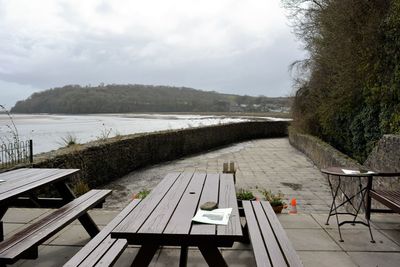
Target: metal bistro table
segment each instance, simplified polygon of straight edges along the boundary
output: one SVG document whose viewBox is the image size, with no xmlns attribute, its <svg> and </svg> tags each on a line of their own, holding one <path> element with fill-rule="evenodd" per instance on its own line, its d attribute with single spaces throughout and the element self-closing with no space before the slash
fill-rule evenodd
<svg viewBox="0 0 400 267">
<path fill-rule="evenodd" d="M 154 190 L 131 211 L 111 233 L 111 237 L 127 239 L 129 244 L 142 245 L 131 266 L 147 266 L 160 246 L 181 246 L 180 266 L 185 266 L 187 261 L 188 246 L 198 247 L 209 266 L 226 266 L 226 263 L 217 247 L 231 247 L 235 241 L 243 241 L 243 233 L 240 220 L 236 197 L 233 174 L 180 173 L 169 173 Z M 218 203 L 219 208 L 233 208 L 228 225 L 215 225 L 192 223 L 192 218 L 201 204 L 208 201 L 213 201 Z"/>
<path fill-rule="evenodd" d="M 369 230 L 371 238 L 371 243 L 375 243 L 372 233 L 370 225 L 369 218 L 366 218 L 366 222 L 357 219 L 359 213 L 362 206 L 367 210 L 367 205 L 366 200 L 369 188 L 368 185 L 363 186 L 362 182 L 362 178 L 367 178 L 371 179 L 375 174 L 373 171 L 365 170 L 368 172 L 360 172 L 358 168 L 344 167 L 330 167 L 325 169 L 321 169 L 321 172 L 327 174 L 329 186 L 330 186 L 332 197 L 332 202 L 327 220 L 325 225 L 329 225 L 329 220 L 331 216 L 336 216 L 336 220 L 338 225 L 338 230 L 340 238 L 339 242 L 344 242 L 341 234 L 340 227 L 345 224 L 361 224 L 367 226 Z M 357 178 L 359 190 L 353 195 L 349 195 L 342 189 L 341 185 L 342 179 L 348 179 L 351 178 Z M 354 216 L 354 220 L 339 222 L 338 214 L 345 214 L 349 215 Z M 350 204 L 354 210 L 354 213 L 348 212 L 339 212 L 339 208 L 345 205 L 346 203 Z M 336 206 L 336 200 L 339 193 L 342 193 L 344 197 L 343 202 Z M 356 207 L 353 199 L 360 195 L 360 203 Z M 332 183 L 333 178 L 337 178 L 337 184 L 335 188 Z M 351 173 L 346 173 L 342 170 L 348 170 L 353 172 Z"/>
</svg>

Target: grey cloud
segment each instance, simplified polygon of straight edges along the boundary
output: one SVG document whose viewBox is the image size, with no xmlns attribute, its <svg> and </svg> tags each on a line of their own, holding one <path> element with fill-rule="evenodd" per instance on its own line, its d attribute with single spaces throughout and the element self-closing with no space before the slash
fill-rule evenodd
<svg viewBox="0 0 400 267">
<path fill-rule="evenodd" d="M 68 84 L 95 85 L 101 82 L 108 83 L 135 83 L 165 85 L 186 86 L 200 89 L 239 94 L 275 96 L 283 96 L 291 93 L 291 83 L 288 67 L 291 62 L 304 57 L 299 43 L 295 42 L 288 29 L 272 36 L 271 43 L 263 46 L 251 46 L 255 38 L 244 32 L 232 33 L 228 50 L 205 48 L 209 50 L 192 50 L 188 47 L 171 45 L 160 37 L 144 31 L 121 34 L 106 32 L 92 32 L 77 14 L 75 9 L 63 3 L 62 16 L 75 28 L 79 28 L 79 31 L 64 32 L 59 36 L 40 38 L 23 36 L 16 40 L 9 40 L 0 45 L 0 80 L 12 83 L 26 85 L 28 89 L 19 88 L 22 97 L 33 90 L 41 90 Z M 104 13 L 112 12 L 112 8 L 104 2 L 97 7 L 97 11 Z M 185 33 L 200 22 L 190 21 L 187 25 L 178 25 Z M 12 35 L 2 32 L 0 36 L 4 41 Z M 0 90 L 0 100 L 4 94 L 4 90 Z M 229 30 L 229 26 L 221 25 L 223 29 Z"/>
</svg>

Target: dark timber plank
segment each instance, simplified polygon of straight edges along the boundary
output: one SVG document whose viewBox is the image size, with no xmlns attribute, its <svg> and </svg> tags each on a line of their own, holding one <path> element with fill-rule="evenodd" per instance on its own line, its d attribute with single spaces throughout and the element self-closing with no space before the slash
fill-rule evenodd
<svg viewBox="0 0 400 267">
<path fill-rule="evenodd" d="M 32 182 L 46 178 L 53 175 L 58 175 L 56 174 L 60 173 L 58 169 L 31 169 L 33 170 L 28 170 L 23 172 L 19 172 L 14 174 L 12 173 L 11 172 L 9 176 L 2 178 L 6 181 L 0 184 L 0 193 L 2 194 L 19 187 L 21 186 L 28 185 Z M 0 179 L 2 179 L 1 176 Z"/>
<path fill-rule="evenodd" d="M 28 168 L 20 168 L 22 169 L 18 169 L 6 172 L 0 173 L 0 179 L 5 180 L 5 181 L 12 180 L 21 176 L 29 175 L 27 174 L 30 172 L 34 172 L 34 169 Z"/>
<path fill-rule="evenodd" d="M 93 251 L 88 254 L 86 259 L 81 263 L 78 265 L 83 267 L 90 266 L 95 266 L 102 258 L 107 252 L 107 251 L 113 247 L 115 243 L 118 239 L 114 239 L 109 235 L 104 239 L 103 239 Z M 120 240 L 125 241 L 125 246 L 127 246 L 127 241 L 126 239 L 122 239 Z"/>
<path fill-rule="evenodd" d="M 4 260 L 15 259 L 23 252 L 41 243 L 62 228 L 86 212 L 87 209 L 96 205 L 101 201 L 103 201 L 105 197 L 111 193 L 111 190 L 92 190 L 79 198 L 69 203 L 21 231 L 12 237 L 0 243 L 0 257 Z"/>
<path fill-rule="evenodd" d="M 100 247 L 100 244 L 105 240 L 110 237 L 110 232 L 131 212 L 133 211 L 140 202 L 140 200 L 134 200 L 126 207 L 109 223 L 104 227 L 98 235 L 92 239 L 76 254 L 63 266 L 70 267 L 77 266 L 81 265 L 82 266 L 90 266 L 94 261 L 96 264 L 98 260 L 102 257 L 105 252 L 106 251 L 102 249 L 109 249 L 107 248 Z M 126 241 L 126 239 L 122 239 Z"/>
<path fill-rule="evenodd" d="M 219 174 L 207 174 L 207 178 L 202 191 L 200 200 L 199 204 L 201 205 L 203 203 L 210 201 L 218 203 L 219 185 Z M 216 226 L 214 225 L 194 223 L 193 225 L 192 223 L 192 228 L 190 233 L 193 235 L 215 235 L 216 233 Z"/>
<path fill-rule="evenodd" d="M 303 266 L 296 252 L 292 246 L 283 228 L 278 219 L 269 202 L 265 201 L 261 201 L 261 204 L 273 230 L 283 252 L 290 267 L 298 266 L 301 267 Z"/>
<path fill-rule="evenodd" d="M 184 193 L 172 217 L 164 231 L 164 234 L 188 234 L 190 230 L 191 226 L 191 220 L 194 215 L 196 211 L 203 187 L 204 182 L 206 175 L 205 173 L 195 173 L 190 183 Z"/>
<path fill-rule="evenodd" d="M 273 266 L 287 266 L 286 261 L 285 263 L 285 258 L 280 249 L 279 244 L 276 239 L 269 222 L 267 219 L 267 215 L 265 214 L 263 209 L 261 206 L 260 202 L 251 202 L 253 207 L 264 241 L 266 248 L 268 248 L 269 257 Z"/>
<path fill-rule="evenodd" d="M 235 236 L 242 235 L 242 228 L 241 226 L 237 203 L 235 186 L 232 174 L 220 174 L 219 203 L 219 208 L 233 208 L 229 220 L 228 225 L 217 225 L 217 234 L 227 236 Z"/>
<path fill-rule="evenodd" d="M 123 239 L 119 239 L 117 240 L 116 240 L 112 247 L 106 252 L 102 258 L 95 266 L 99 267 L 102 266 L 106 266 L 108 267 L 113 265 L 117 260 L 127 246 L 127 241 Z"/>
<path fill-rule="evenodd" d="M 138 233 L 143 233 L 150 234 L 148 233 L 161 234 L 164 230 L 167 224 L 175 210 L 181 198 L 193 176 L 193 173 L 182 173 L 175 184 L 171 188 L 171 189 L 165 196 L 162 202 L 160 202 L 154 210 L 152 214 L 148 217 L 146 221 L 139 230 Z"/>
<path fill-rule="evenodd" d="M 394 191 L 374 190 L 373 190 L 369 192 L 370 196 L 370 197 L 380 202 L 394 211 L 398 213 L 400 213 L 400 196 L 398 196 Z"/>
<path fill-rule="evenodd" d="M 149 216 L 157 206 L 164 197 L 171 187 L 177 180 L 179 176 L 179 173 L 170 173 L 161 181 L 143 201 L 140 205 L 131 212 L 111 233 L 111 237 L 115 238 L 122 237 L 126 237 L 125 233 L 136 233 L 143 223 Z"/>
<path fill-rule="evenodd" d="M 79 171 L 78 169 L 54 169 L 56 170 L 48 169 L 33 169 L 34 171 L 32 175 L 20 177 L 25 179 L 10 180 L 0 184 L 0 201 L 2 201 L 15 196 L 22 193 L 26 192 L 44 185 L 53 183 L 54 182 L 65 179 L 70 175 Z M 32 173 L 31 171 L 28 173 Z"/>
<path fill-rule="evenodd" d="M 250 201 L 242 201 L 245 214 L 249 232 L 249 234 L 253 248 L 255 259 L 258 267 L 268 267 L 272 266 L 269 259 L 267 250 L 265 246 L 257 220 L 252 206 Z"/>
</svg>

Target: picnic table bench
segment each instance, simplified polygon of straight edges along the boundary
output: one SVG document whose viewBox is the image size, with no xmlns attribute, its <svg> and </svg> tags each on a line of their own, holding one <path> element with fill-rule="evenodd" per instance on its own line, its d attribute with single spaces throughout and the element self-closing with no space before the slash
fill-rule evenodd
<svg viewBox="0 0 400 267">
<path fill-rule="evenodd" d="M 286 236 L 283 229 L 268 202 L 254 202 L 244 201 L 244 208 L 249 234 L 244 233 L 240 220 L 232 174 L 180 173 L 170 173 L 160 182 L 144 200 L 134 200 L 119 214 L 94 238 L 66 263 L 64 267 L 83 266 L 112 266 L 124 250 L 128 244 L 142 245 L 131 266 L 147 266 L 160 246 L 168 245 L 181 247 L 180 266 L 186 266 L 188 246 L 195 246 L 199 248 L 209 266 L 226 266 L 226 263 L 217 247 L 231 247 L 234 242 L 251 240 L 256 260 L 258 266 L 303 266 Z M 217 225 L 193 223 L 192 218 L 201 204 L 208 201 L 218 202 L 219 208 L 232 207 L 232 212 L 228 225 Z"/>
<path fill-rule="evenodd" d="M 49 185 L 54 185 L 61 197 L 56 202 L 65 204 L 64 205 L 26 228 L 0 243 L 0 265 L 15 263 L 18 259 L 33 259 L 38 257 L 38 246 L 64 227 L 76 219 L 78 219 L 92 238 L 100 231 L 87 212 L 87 210 L 100 204 L 111 192 L 111 190 L 92 190 L 77 198 L 75 196 L 66 183 L 66 179 L 80 170 L 76 169 L 39 169 L 33 168 L 29 169 L 20 169 L 0 174 L 0 215 L 0 219 L 4 216 L 9 207 L 13 206 L 17 203 L 21 196 L 26 194 L 32 198 L 33 202 L 43 207 L 47 207 L 47 202 L 50 206 L 54 206 L 54 201 L 37 198 L 32 192 L 37 189 Z M 0 228 L 1 238 L 3 238 L 3 226 L 1 221 Z"/>
<path fill-rule="evenodd" d="M 243 207 L 247 224 L 248 232 L 252 246 L 257 266 L 303 266 L 296 252 L 293 248 L 287 236 L 269 202 L 265 201 L 243 201 Z"/>
<path fill-rule="evenodd" d="M 400 213 L 400 190 L 397 191 L 393 190 L 377 189 L 373 188 L 373 177 L 377 176 L 382 177 L 399 177 L 400 173 L 396 172 L 389 173 L 387 172 L 375 172 L 373 176 L 369 177 L 367 186 L 368 190 L 367 199 L 366 216 L 367 220 L 370 220 L 371 214 L 372 212 L 393 213 L 393 212 Z M 389 208 L 390 209 L 379 209 L 371 207 L 372 203 L 372 199 L 377 201 Z"/>
<path fill-rule="evenodd" d="M 140 203 L 140 199 L 135 199 L 126 207 L 108 224 L 101 231 L 98 235 L 92 239 L 76 254 L 66 263 L 65 262 L 64 267 L 75 267 L 82 266 L 80 267 L 99 266 L 112 266 L 121 254 L 125 249 L 127 247 L 128 243 L 126 239 L 119 239 L 111 238 L 111 232 L 121 221 L 124 218 Z"/>
</svg>

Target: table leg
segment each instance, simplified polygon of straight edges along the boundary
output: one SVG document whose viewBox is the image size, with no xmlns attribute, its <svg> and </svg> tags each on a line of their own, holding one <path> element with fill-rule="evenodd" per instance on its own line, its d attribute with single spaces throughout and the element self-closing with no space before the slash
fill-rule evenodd
<svg viewBox="0 0 400 267">
<path fill-rule="evenodd" d="M 333 198 L 333 200 L 331 204 L 329 213 L 325 225 L 329 225 L 329 219 L 330 219 L 333 208 L 333 204 L 335 200 L 335 198 Z M 334 196 L 333 192 L 333 188 L 332 183 L 331 184 L 329 173 L 327 176 L 328 182 L 331 192 L 332 197 Z"/>
<path fill-rule="evenodd" d="M 370 178 L 371 178 L 371 185 L 372 183 L 372 177 L 369 177 L 368 178 L 368 182 L 367 186 L 363 189 L 365 191 L 361 193 L 362 198 L 361 199 L 360 208 L 362 204 L 363 205 L 366 213 L 370 207 L 371 203 L 369 202 L 368 204 L 368 200 L 370 201 L 370 199 L 368 199 L 369 195 L 370 182 Z M 370 225 L 370 221 L 366 214 L 366 218 L 368 228 L 370 233 L 371 239 L 370 243 L 375 243 Z M 360 186 L 361 184 L 361 179 L 360 181 Z M 367 200 L 367 204 L 366 202 Z"/>
<path fill-rule="evenodd" d="M 208 245 L 201 245 L 203 246 L 199 246 L 199 248 L 208 265 L 211 266 L 220 267 L 227 266 L 227 265 L 220 252 L 217 247 L 213 247 Z"/>
<path fill-rule="evenodd" d="M 92 238 L 96 236 L 100 231 L 96 224 L 95 223 L 90 216 L 86 213 L 83 213 L 78 219 L 82 225 L 88 233 Z M 54 185 L 60 194 L 62 198 L 66 203 L 76 198 L 73 192 L 72 191 L 65 182 L 59 182 Z"/>
<path fill-rule="evenodd" d="M 338 184 L 336 188 L 335 193 L 333 191 L 333 187 L 332 187 L 328 174 L 328 180 L 331 187 L 331 192 L 333 200 L 331 206 L 331 210 L 328 216 L 328 218 L 326 223 L 328 226 L 330 216 L 332 216 L 331 213 L 334 209 L 335 212 L 334 212 L 336 219 L 338 227 L 339 236 L 340 236 L 339 242 L 344 242 L 344 240 L 342 238 L 339 221 L 338 214 L 338 208 L 335 201 L 341 184 L 341 178 L 339 175 L 338 180 Z M 333 206 L 333 210 L 332 208 Z"/>
<path fill-rule="evenodd" d="M 372 190 L 372 181 L 373 177 L 371 176 L 368 177 L 367 192 L 367 196 L 366 211 L 365 216 L 367 221 L 369 222 L 371 213 L 371 204 L 370 190 Z"/>
<path fill-rule="evenodd" d="M 139 251 L 132 263 L 131 266 L 140 267 L 148 266 L 150 263 L 156 252 L 159 247 L 159 245 L 143 245 L 139 250 Z"/>
<path fill-rule="evenodd" d="M 0 242 L 4 240 L 4 232 L 3 223 L 2 219 L 8 209 L 8 207 L 6 207 L 2 206 L 1 208 L 0 206 Z"/>
<path fill-rule="evenodd" d="M 181 246 L 180 260 L 179 265 L 181 267 L 185 267 L 187 266 L 188 252 L 188 246 Z"/>
</svg>

